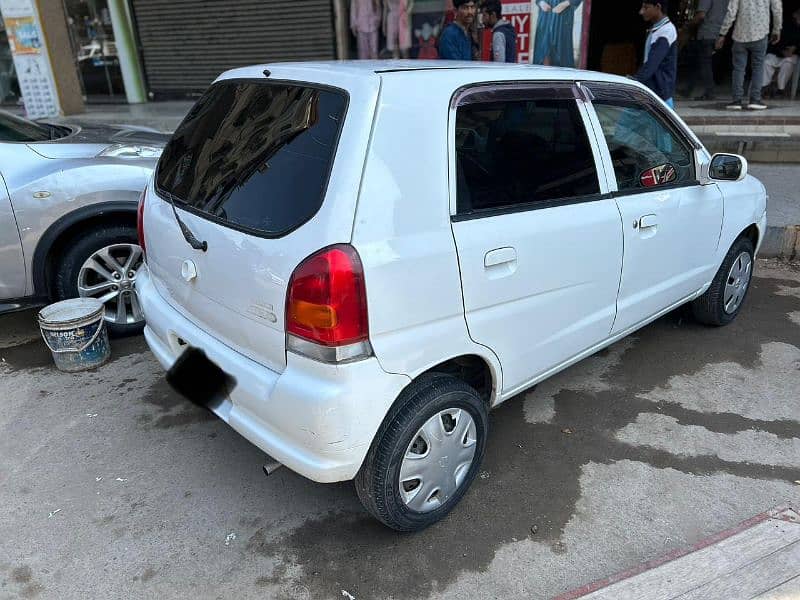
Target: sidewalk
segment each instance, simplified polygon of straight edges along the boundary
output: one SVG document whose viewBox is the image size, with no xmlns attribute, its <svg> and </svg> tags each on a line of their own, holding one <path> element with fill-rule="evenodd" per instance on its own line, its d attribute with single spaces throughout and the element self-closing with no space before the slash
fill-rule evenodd
<svg viewBox="0 0 800 600">
<path fill-rule="evenodd" d="M 555 600 L 646 600 L 714 600 L 756 599 L 761 600 L 787 600 L 800 597 L 800 515 L 789 507 L 760 514 L 732 529 L 707 538 L 689 548 L 646 563 L 627 571 L 559 596 Z"/>
<path fill-rule="evenodd" d="M 768 109 L 763 111 L 730 111 L 725 109 L 726 101 L 704 102 L 685 100 L 676 102 L 676 110 L 684 120 L 697 134 L 712 152 L 733 152 L 744 154 L 751 162 L 788 163 L 800 163 L 800 97 L 794 100 L 767 100 Z"/>
<path fill-rule="evenodd" d="M 151 128 L 166 132 L 172 132 L 178 125 L 191 108 L 195 102 L 190 101 L 171 101 L 153 102 L 142 104 L 94 105 L 88 105 L 85 113 L 58 119 L 64 122 L 80 122 L 106 124 L 120 124 Z"/>
</svg>

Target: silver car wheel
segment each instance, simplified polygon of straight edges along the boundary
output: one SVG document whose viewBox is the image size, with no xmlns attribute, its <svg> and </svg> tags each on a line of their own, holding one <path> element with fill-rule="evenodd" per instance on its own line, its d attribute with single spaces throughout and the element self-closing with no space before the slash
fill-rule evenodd
<svg viewBox="0 0 800 600">
<path fill-rule="evenodd" d="M 466 410 L 453 408 L 441 411 L 432 417 L 417 431 L 407 449 L 400 467 L 399 484 L 400 495 L 405 505 L 410 509 L 421 513 L 433 511 L 443 505 L 461 486 L 469 472 L 475 456 L 477 439 L 475 422 Z"/>
<path fill-rule="evenodd" d="M 80 296 L 98 298 L 106 307 L 105 321 L 118 325 L 134 325 L 143 322 L 144 316 L 135 289 L 136 275 L 143 262 L 143 254 L 139 245 L 122 243 L 106 246 L 90 256 L 81 267 L 78 278 L 78 292 Z"/>
<path fill-rule="evenodd" d="M 723 299 L 724 303 L 724 309 L 727 314 L 732 314 L 740 307 L 750 283 L 752 275 L 752 258 L 748 252 L 741 252 L 733 263 L 729 272 L 726 282 L 725 290 Z"/>
</svg>

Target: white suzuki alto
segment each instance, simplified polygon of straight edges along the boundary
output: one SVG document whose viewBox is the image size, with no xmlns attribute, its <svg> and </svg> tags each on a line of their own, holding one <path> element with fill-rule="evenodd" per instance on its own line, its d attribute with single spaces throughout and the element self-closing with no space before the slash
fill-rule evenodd
<svg viewBox="0 0 800 600">
<path fill-rule="evenodd" d="M 149 345 L 178 391 L 205 406 L 276 461 L 319 483 L 354 479 L 358 496 L 370 514 L 397 531 L 419 530 L 441 519 L 460 501 L 478 472 L 487 442 L 489 409 L 687 302 L 700 322 L 718 326 L 732 322 L 743 305 L 752 274 L 754 257 L 766 229 L 766 190 L 748 173 L 745 159 L 734 155 L 710 155 L 680 119 L 640 84 L 614 76 L 556 68 L 435 62 L 339 62 L 258 66 L 226 72 L 208 89 L 175 132 L 140 203 L 140 236 L 148 267 L 137 279 Z"/>
</svg>

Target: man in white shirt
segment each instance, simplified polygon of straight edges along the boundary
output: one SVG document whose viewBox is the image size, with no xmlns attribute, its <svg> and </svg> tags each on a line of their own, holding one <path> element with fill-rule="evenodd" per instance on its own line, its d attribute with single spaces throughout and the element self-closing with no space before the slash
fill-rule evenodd
<svg viewBox="0 0 800 600">
<path fill-rule="evenodd" d="M 752 79 L 747 107 L 751 110 L 763 110 L 767 108 L 761 101 L 761 95 L 764 67 L 764 60 L 769 42 L 775 44 L 779 41 L 782 27 L 782 0 L 731 0 L 715 46 L 718 51 L 723 47 L 726 35 L 735 22 L 733 33 L 733 75 L 732 80 L 733 102 L 726 107 L 730 110 L 741 110 L 745 93 L 744 86 L 745 72 L 749 55 L 751 61 Z M 770 11 L 772 15 L 772 34 L 770 37 Z"/>
</svg>

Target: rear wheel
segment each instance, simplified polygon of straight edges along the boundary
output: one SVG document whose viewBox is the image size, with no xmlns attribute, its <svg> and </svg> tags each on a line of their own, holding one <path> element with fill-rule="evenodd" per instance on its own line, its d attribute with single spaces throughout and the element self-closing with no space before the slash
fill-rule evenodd
<svg viewBox="0 0 800 600">
<path fill-rule="evenodd" d="M 61 259 L 55 268 L 55 294 L 59 300 L 77 297 L 92 297 L 102 301 L 106 310 L 105 318 L 109 332 L 113 335 L 128 335 L 141 332 L 144 326 L 144 316 L 135 291 L 136 276 L 143 263 L 143 253 L 138 245 L 135 227 L 121 225 L 95 227 L 84 231 L 67 243 Z"/>
<path fill-rule="evenodd" d="M 488 411 L 485 403 L 474 389 L 462 381 L 449 375 L 434 374 L 423 376 L 408 387 L 377 435 L 361 469 L 354 482 L 360 501 L 371 514 L 390 528 L 400 531 L 418 531 L 440 520 L 451 511 L 464 495 L 478 472 L 484 453 L 488 428 Z"/>
<path fill-rule="evenodd" d="M 708 290 L 691 304 L 694 317 L 700 322 L 708 325 L 717 326 L 727 325 L 735 319 L 742 307 L 751 283 L 754 261 L 754 250 L 752 242 L 747 238 L 739 238 L 729 250 Z"/>
</svg>

